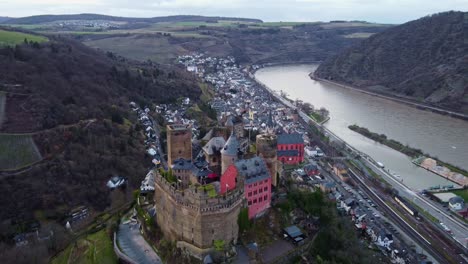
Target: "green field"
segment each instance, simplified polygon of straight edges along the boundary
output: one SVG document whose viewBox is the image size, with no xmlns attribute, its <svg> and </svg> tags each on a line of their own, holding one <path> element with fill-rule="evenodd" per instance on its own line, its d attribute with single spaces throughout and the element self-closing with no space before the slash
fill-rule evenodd
<svg viewBox="0 0 468 264">
<path fill-rule="evenodd" d="M 467 202 L 468 204 L 468 189 L 462 189 L 464 190 L 460 190 L 450 191 L 453 193 L 456 195 L 457 195 L 463 198 L 466 204 Z"/>
<path fill-rule="evenodd" d="M 0 30 L 0 46 L 7 46 L 19 44 L 23 43 L 26 38 L 29 41 L 40 42 L 44 42 L 48 40 L 46 37 L 29 34 L 18 32 L 2 30 Z"/>
<path fill-rule="evenodd" d="M 41 156 L 33 140 L 31 135 L 20 135 L 0 134 L 0 170 L 6 170 L 19 169 L 41 160 Z"/>
<path fill-rule="evenodd" d="M 375 33 L 359 32 L 355 32 L 357 33 L 347 34 L 349 35 L 344 35 L 345 38 L 367 38 L 374 34 Z"/>
<path fill-rule="evenodd" d="M 4 93 L 2 92 L 0 92 L 0 129 L 4 118 L 6 102 L 6 97 Z"/>
<path fill-rule="evenodd" d="M 118 259 L 114 251 L 113 247 L 113 243 L 111 239 L 107 234 L 105 229 L 102 230 L 86 237 L 87 238 L 80 239 L 75 243 L 72 244 L 60 254 L 54 258 L 51 262 L 53 264 L 81 263 L 86 264 L 90 263 L 97 264 L 111 264 L 118 263 Z"/>
</svg>

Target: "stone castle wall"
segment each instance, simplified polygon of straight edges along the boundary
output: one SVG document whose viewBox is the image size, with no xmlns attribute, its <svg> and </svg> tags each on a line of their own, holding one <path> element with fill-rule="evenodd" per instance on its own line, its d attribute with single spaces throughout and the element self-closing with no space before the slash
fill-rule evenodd
<svg viewBox="0 0 468 264">
<path fill-rule="evenodd" d="M 227 243 L 237 241 L 238 235 L 238 226 L 237 222 L 239 213 L 244 201 L 243 192 L 239 190 L 235 190 L 226 195 L 214 198 L 210 198 L 207 193 L 194 186 L 191 186 L 184 190 L 178 190 L 158 174 L 155 178 L 155 194 L 154 198 L 156 206 L 157 223 L 161 228 L 165 236 L 172 240 L 180 241 L 184 241 L 200 249 L 207 249 L 212 247 L 215 240 L 222 240 Z"/>
</svg>

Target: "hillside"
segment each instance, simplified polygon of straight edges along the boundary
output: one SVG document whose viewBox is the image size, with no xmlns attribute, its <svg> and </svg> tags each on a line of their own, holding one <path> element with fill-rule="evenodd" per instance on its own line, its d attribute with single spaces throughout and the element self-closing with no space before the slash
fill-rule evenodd
<svg viewBox="0 0 468 264">
<path fill-rule="evenodd" d="M 13 236 L 19 232 L 29 232 L 31 224 L 37 221 L 41 224 L 55 222 L 63 229 L 64 220 L 71 208 L 82 205 L 97 213 L 118 206 L 132 199 L 132 191 L 139 186 L 146 173 L 151 160 L 146 156 L 142 128 L 128 105 L 131 100 L 150 107 L 152 103 L 169 102 L 186 95 L 197 101 L 201 92 L 195 77 L 178 68 L 157 66 L 153 64 L 132 62 L 110 53 L 105 54 L 68 39 L 49 37 L 49 42 L 40 43 L 32 42 L 11 47 L 0 48 L 0 100 L 5 106 L 0 108 L 3 122 L 0 126 L 0 191 L 2 195 L 0 202 L 0 249 L 3 242 L 10 243 Z M 128 178 L 128 189 L 111 191 L 105 185 L 114 174 Z M 25 168 L 7 171 L 2 169 L 19 167 L 40 160 L 37 164 Z M 60 249 L 62 242 L 57 241 L 53 248 L 48 248 L 49 255 Z M 47 256 L 39 258 L 45 260 Z"/>
<path fill-rule="evenodd" d="M 243 18 L 223 17 L 213 17 L 189 15 L 183 15 L 169 16 L 145 18 L 123 17 L 111 16 L 96 14 L 71 14 L 69 15 L 41 15 L 18 18 L 5 19 L 1 22 L 5 24 L 35 24 L 48 23 L 56 21 L 85 20 L 119 21 L 120 22 L 134 23 L 141 22 L 153 23 L 164 22 L 204 22 L 209 21 L 213 22 L 226 20 L 231 21 L 254 22 L 258 23 L 263 21 L 256 19 Z"/>
<path fill-rule="evenodd" d="M 85 32 L 68 31 L 63 33 L 73 34 L 79 40 L 89 46 L 114 52 L 123 56 L 144 61 L 148 59 L 162 63 L 172 63 L 177 56 L 195 52 L 202 52 L 212 56 L 235 56 L 240 63 L 269 63 L 308 62 L 321 61 L 349 46 L 358 43 L 370 35 L 381 31 L 391 26 L 366 23 L 273 23 L 237 23 L 220 22 L 218 23 L 169 23 L 153 24 L 149 27 L 127 30 L 109 30 L 90 35 Z"/>
<path fill-rule="evenodd" d="M 329 59 L 320 65 L 316 72 L 317 77 L 328 79 L 380 93 L 402 97 L 431 105 L 468 114 L 468 53 L 466 46 L 468 39 L 467 31 L 468 25 L 468 13 L 458 12 L 447 12 L 429 16 L 388 29 L 369 38 Z"/>
</svg>

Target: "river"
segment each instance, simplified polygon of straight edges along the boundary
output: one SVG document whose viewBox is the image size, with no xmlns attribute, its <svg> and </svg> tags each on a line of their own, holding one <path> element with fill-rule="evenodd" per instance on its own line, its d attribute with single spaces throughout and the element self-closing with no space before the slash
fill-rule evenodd
<svg viewBox="0 0 468 264">
<path fill-rule="evenodd" d="M 330 120 L 324 125 L 331 131 L 359 150 L 384 163 L 390 171 L 401 176 L 406 185 L 414 189 L 421 189 L 437 185 L 448 185 L 453 183 L 412 164 L 410 159 L 405 155 L 381 144 L 375 142 L 359 134 L 348 129 L 348 125 L 356 124 L 367 128 L 371 131 L 384 134 L 390 138 L 419 149 L 449 163 L 468 169 L 468 122 L 450 117 L 422 110 L 390 100 L 377 97 L 331 84 L 321 82 L 310 79 L 308 74 L 316 69 L 318 65 L 292 65 L 269 67 L 258 70 L 255 75 L 258 80 L 262 82 L 273 90 L 286 92 L 291 99 L 299 99 L 312 104 L 317 108 L 324 107 L 330 111 Z"/>
</svg>

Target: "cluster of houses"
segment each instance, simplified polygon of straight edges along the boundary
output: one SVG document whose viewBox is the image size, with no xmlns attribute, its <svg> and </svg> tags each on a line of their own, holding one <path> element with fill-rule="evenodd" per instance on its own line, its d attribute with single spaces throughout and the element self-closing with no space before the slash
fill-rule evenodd
<svg viewBox="0 0 468 264">
<path fill-rule="evenodd" d="M 391 224 L 383 219 L 383 214 L 376 209 L 377 205 L 372 202 L 361 190 L 357 191 L 348 184 L 348 178 L 346 166 L 340 162 L 336 162 L 333 166 L 333 172 L 342 182 L 334 188 L 330 190 L 330 194 L 332 194 L 337 205 L 337 209 L 344 214 L 349 216 L 353 222 L 355 227 L 361 234 L 363 238 L 367 239 L 385 255 L 391 259 L 393 263 L 412 263 L 416 258 L 407 245 L 396 237 L 400 232 Z"/>
</svg>

